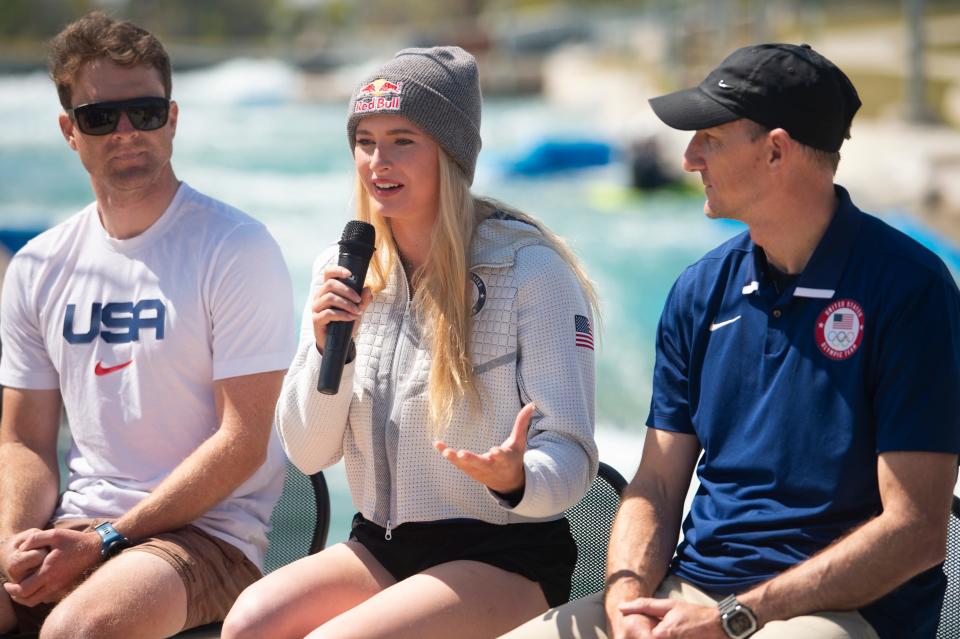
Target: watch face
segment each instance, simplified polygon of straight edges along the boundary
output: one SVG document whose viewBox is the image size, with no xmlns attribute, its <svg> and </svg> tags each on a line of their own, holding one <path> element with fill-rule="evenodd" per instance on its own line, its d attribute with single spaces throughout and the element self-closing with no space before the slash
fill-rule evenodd
<svg viewBox="0 0 960 639">
<path fill-rule="evenodd" d="M 753 620 L 748 615 L 741 611 L 734 611 L 727 619 L 727 623 L 728 627 L 734 634 L 738 636 L 742 634 L 753 630 L 754 628 Z"/>
</svg>

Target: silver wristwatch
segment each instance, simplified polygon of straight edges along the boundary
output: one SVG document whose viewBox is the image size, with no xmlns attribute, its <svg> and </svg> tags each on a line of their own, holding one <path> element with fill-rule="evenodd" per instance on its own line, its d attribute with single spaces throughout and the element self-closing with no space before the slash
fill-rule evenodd
<svg viewBox="0 0 960 639">
<path fill-rule="evenodd" d="M 718 603 L 723 631 L 732 639 L 744 639 L 755 633 L 758 629 L 757 619 L 752 610 L 738 601 L 734 595 L 729 595 Z"/>
</svg>

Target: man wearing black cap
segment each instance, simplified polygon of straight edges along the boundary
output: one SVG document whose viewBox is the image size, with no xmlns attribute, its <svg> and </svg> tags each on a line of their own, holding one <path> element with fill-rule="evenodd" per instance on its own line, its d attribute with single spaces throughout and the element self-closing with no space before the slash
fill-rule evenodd
<svg viewBox="0 0 960 639">
<path fill-rule="evenodd" d="M 627 489 L 611 536 L 606 595 L 585 599 L 524 626 L 510 637 L 569 636 L 739 638 L 934 637 L 946 582 L 942 572 L 948 516 L 960 447 L 960 292 L 943 262 L 911 239 L 856 208 L 846 190 L 832 183 L 840 148 L 861 101 L 842 71 L 807 46 L 768 44 L 736 50 L 697 87 L 650 100 L 655 113 L 671 127 L 695 132 L 682 160 L 685 170 L 699 173 L 706 189 L 706 215 L 741 220 L 749 230 L 719 246 L 683 272 L 668 296 L 659 326 L 652 404 L 641 465 Z M 676 548 L 685 496 L 695 468 L 700 482 Z"/>
</svg>

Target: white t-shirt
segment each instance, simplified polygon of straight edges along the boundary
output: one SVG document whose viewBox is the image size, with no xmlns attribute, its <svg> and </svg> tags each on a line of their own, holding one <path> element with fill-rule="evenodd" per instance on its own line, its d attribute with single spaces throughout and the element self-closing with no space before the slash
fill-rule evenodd
<svg viewBox="0 0 960 639">
<path fill-rule="evenodd" d="M 0 384 L 23 389 L 61 389 L 73 441 L 68 457 L 69 481 L 55 518 L 119 517 L 136 505 L 219 427 L 213 393 L 214 380 L 287 368 L 296 347 L 291 283 L 280 249 L 263 225 L 246 214 L 199 193 L 183 183 L 165 213 L 146 232 L 125 241 L 109 237 L 101 225 L 95 203 L 28 243 L 13 259 L 6 274 L 0 318 L 0 337 L 3 343 Z M 282 488 L 286 459 L 273 433 L 266 463 L 228 498 L 193 523 L 237 547 L 258 566 L 262 565 L 270 516 Z"/>
</svg>

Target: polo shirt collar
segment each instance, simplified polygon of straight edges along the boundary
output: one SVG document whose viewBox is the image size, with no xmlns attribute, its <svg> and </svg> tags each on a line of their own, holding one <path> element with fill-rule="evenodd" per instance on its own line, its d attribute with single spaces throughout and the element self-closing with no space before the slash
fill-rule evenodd
<svg viewBox="0 0 960 639">
<path fill-rule="evenodd" d="M 858 209 L 854 206 L 846 189 L 838 185 L 833 185 L 839 202 L 837 209 L 827 229 L 797 282 L 792 297 L 830 299 L 834 297 L 839 282 L 857 236 L 861 221 L 861 215 Z M 764 281 L 764 271 L 767 266 L 763 250 L 750 240 L 753 258 L 747 265 L 747 278 L 742 290 L 743 295 L 753 294 L 759 291 L 760 283 Z"/>
<path fill-rule="evenodd" d="M 861 222 L 861 214 L 853 204 L 847 191 L 839 185 L 834 185 L 838 200 L 837 210 L 827 230 L 821 239 L 810 260 L 801 274 L 794 292 L 794 297 L 801 297 L 831 299 L 834 295 L 857 237 Z"/>
</svg>

